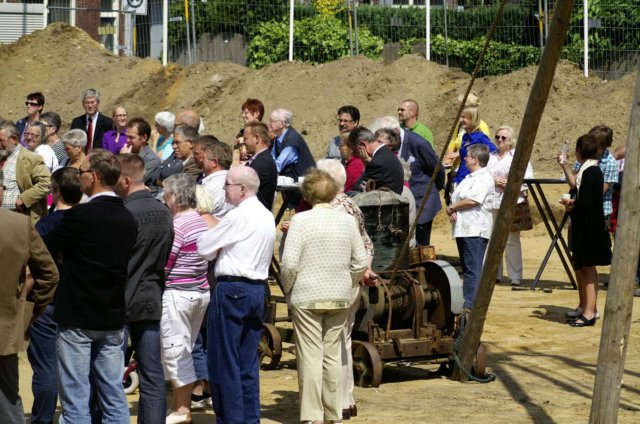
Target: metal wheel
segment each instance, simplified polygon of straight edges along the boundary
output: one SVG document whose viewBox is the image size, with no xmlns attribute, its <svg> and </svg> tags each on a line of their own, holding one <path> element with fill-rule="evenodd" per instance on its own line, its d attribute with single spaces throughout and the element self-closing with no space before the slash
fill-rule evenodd
<svg viewBox="0 0 640 424">
<path fill-rule="evenodd" d="M 381 384 L 383 364 L 381 360 L 378 352 L 372 344 L 365 342 L 353 341 L 352 348 L 354 383 L 360 387 L 377 387 Z"/>
<path fill-rule="evenodd" d="M 282 340 L 280 334 L 274 325 L 267 323 L 263 323 L 263 333 L 258 348 L 261 367 L 264 370 L 276 369 L 280 361 L 282 352 Z"/>
<path fill-rule="evenodd" d="M 486 370 L 486 349 L 482 343 L 480 343 L 478 348 L 473 366 L 471 372 L 475 377 L 480 378 L 484 378 Z"/>
</svg>

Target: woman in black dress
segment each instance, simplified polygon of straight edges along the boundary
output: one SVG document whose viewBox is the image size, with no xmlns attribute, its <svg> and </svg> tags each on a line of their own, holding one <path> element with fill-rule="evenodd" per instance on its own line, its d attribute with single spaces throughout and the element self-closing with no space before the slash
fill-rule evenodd
<svg viewBox="0 0 640 424">
<path fill-rule="evenodd" d="M 573 327 L 593 326 L 596 320 L 596 309 L 598 278 L 596 266 L 601 265 L 609 265 L 611 261 L 611 242 L 605 226 L 603 207 L 603 175 L 598 165 L 598 147 L 597 142 L 591 135 L 583 135 L 576 142 L 576 159 L 583 164 L 575 177 L 577 193 L 574 198 L 561 200 L 565 207 L 570 213 L 572 229 L 569 242 L 572 253 L 573 264 L 577 279 L 580 293 L 580 304 L 577 311 L 581 314 L 576 318 L 568 322 Z"/>
</svg>

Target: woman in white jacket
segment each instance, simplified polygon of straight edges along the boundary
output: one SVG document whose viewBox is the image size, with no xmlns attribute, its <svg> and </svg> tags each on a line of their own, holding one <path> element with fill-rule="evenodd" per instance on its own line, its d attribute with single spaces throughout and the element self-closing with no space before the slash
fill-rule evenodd
<svg viewBox="0 0 640 424">
<path fill-rule="evenodd" d="M 490 173 L 494 179 L 495 187 L 492 214 L 495 221 L 499 207 L 500 207 L 509 172 L 512 162 L 515 150 L 515 137 L 513 128 L 509 126 L 500 126 L 496 132 L 494 141 L 498 148 L 496 151 L 491 153 L 488 168 Z M 521 243 L 520 238 L 520 231 L 510 231 L 505 248 L 504 257 L 506 264 L 508 276 L 513 286 L 517 286 L 521 284 L 523 272 Z M 527 188 L 524 184 L 518 197 L 517 203 L 522 203 L 526 201 L 526 194 Z M 529 161 L 525 173 L 524 178 L 534 178 L 532 165 Z M 501 260 L 496 280 L 503 281 L 503 261 Z"/>
</svg>

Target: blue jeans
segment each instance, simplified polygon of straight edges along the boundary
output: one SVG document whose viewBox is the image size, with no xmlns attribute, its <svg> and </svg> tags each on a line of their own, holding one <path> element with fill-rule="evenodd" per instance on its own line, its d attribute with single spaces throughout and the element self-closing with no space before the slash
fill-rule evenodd
<svg viewBox="0 0 640 424">
<path fill-rule="evenodd" d="M 56 341 L 57 325 L 53 319 L 54 305 L 48 305 L 42 315 L 32 323 L 29 329 L 30 342 L 27 351 L 28 359 L 33 370 L 32 389 L 34 399 L 31 412 L 31 424 L 52 424 L 54 416 L 58 397 L 58 388 L 57 384 L 58 376 L 57 370 Z"/>
<path fill-rule="evenodd" d="M 194 369 L 197 380 L 208 380 L 207 353 L 206 347 L 207 339 L 207 327 L 203 325 L 205 322 L 203 319 L 203 324 L 197 337 L 192 352 L 192 357 Z"/>
<path fill-rule="evenodd" d="M 122 383 L 123 366 L 124 360 L 122 351 L 123 337 L 123 329 L 106 331 L 88 330 L 59 326 L 56 343 L 58 362 L 58 375 L 62 413 L 59 424 L 83 424 L 91 422 L 90 406 L 91 386 L 91 377 L 96 389 L 99 406 L 103 416 L 102 422 L 112 424 L 129 424 L 129 410 Z"/>
<path fill-rule="evenodd" d="M 10 354 L 5 356 L 0 356 L 0 423 L 5 424 L 25 424 L 25 419 L 22 401 L 19 392 L 18 354 Z"/>
<path fill-rule="evenodd" d="M 259 373 L 258 345 L 262 334 L 262 317 L 264 306 L 264 285 L 239 282 L 219 282 L 216 287 L 209 306 L 208 331 L 208 358 L 209 380 L 212 391 L 212 400 L 218 424 L 258 424 L 260 420 Z"/>
<path fill-rule="evenodd" d="M 164 376 L 160 356 L 160 321 L 144 320 L 129 323 L 125 330 L 124 345 L 126 350 L 128 334 L 131 338 L 132 345 L 138 365 L 137 370 L 140 384 L 139 389 L 138 423 L 147 424 L 163 423 L 166 416 L 166 389 L 164 381 Z"/>
<path fill-rule="evenodd" d="M 471 309 L 473 306 L 476 294 L 479 284 L 483 267 L 483 262 L 486 249 L 489 240 L 481 237 L 457 237 L 456 242 L 459 253 L 463 271 L 463 287 L 464 307 Z"/>
</svg>

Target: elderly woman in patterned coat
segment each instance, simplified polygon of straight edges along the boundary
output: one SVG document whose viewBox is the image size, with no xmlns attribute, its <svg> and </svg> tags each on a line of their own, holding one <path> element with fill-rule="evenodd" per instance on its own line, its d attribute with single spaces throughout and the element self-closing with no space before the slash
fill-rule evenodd
<svg viewBox="0 0 640 424">
<path fill-rule="evenodd" d="M 319 170 L 312 170 L 307 174 L 301 187 L 303 198 L 314 207 L 310 210 L 296 214 L 291 220 L 282 260 L 282 275 L 284 290 L 291 309 L 297 349 L 297 366 L 299 377 L 300 405 L 300 420 L 314 422 L 331 421 L 338 424 L 342 419 L 341 366 L 340 339 L 352 300 L 353 289 L 359 282 L 368 265 L 364 244 L 354 217 L 331 207 L 330 203 L 339 191 L 338 183 L 327 173 Z"/>
</svg>

